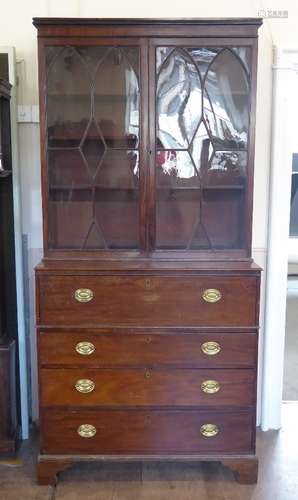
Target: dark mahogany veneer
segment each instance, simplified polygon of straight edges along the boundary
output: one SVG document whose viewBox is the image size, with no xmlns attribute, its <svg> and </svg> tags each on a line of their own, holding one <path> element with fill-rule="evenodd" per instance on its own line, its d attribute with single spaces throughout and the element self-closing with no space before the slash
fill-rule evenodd
<svg viewBox="0 0 298 500">
<path fill-rule="evenodd" d="M 38 465 L 38 479 L 41 484 L 55 483 L 58 472 L 77 462 L 92 460 L 195 460 L 220 461 L 234 470 L 239 482 L 252 483 L 257 481 L 257 459 L 255 455 L 256 400 L 259 312 L 260 268 L 251 260 L 251 229 L 253 188 L 257 37 L 261 19 L 188 19 L 180 20 L 76 19 L 36 18 L 34 23 L 38 30 L 42 181 L 44 242 L 44 260 L 36 267 L 36 302 L 38 341 L 41 447 Z M 178 75 L 183 73 L 188 83 L 183 91 Z M 170 99 L 171 88 L 176 88 L 177 95 Z M 228 77 L 220 78 L 226 67 Z"/>
</svg>

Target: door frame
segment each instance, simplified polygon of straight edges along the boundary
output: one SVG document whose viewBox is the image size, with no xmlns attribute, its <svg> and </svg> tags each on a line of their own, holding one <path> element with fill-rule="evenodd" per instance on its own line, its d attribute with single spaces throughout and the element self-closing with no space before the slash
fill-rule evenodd
<svg viewBox="0 0 298 500">
<path fill-rule="evenodd" d="M 261 424 L 262 430 L 277 429 L 281 428 L 281 414 L 284 362 L 285 329 L 286 323 L 287 278 L 288 270 L 288 251 L 292 162 L 294 134 L 290 127 L 290 122 L 289 118 L 294 110 L 290 97 L 295 90 L 294 83 L 298 81 L 298 48 L 286 48 L 274 46 L 273 71 L 272 118 L 271 153 L 270 198 L 268 225 L 269 229 L 268 236 L 267 276 L 266 289 L 265 318 L 265 328 L 263 358 L 263 379 Z"/>
</svg>

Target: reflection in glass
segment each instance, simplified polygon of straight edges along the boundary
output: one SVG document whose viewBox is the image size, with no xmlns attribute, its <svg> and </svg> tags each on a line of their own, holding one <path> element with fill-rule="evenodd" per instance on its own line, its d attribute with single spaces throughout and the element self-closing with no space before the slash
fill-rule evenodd
<svg viewBox="0 0 298 500">
<path fill-rule="evenodd" d="M 100 229 L 96 220 L 93 220 L 88 230 L 88 232 L 84 241 L 83 248 L 88 249 L 104 249 L 107 247 L 101 229 Z"/>
<path fill-rule="evenodd" d="M 58 53 L 60 54 L 52 61 L 47 78 L 47 114 L 48 136 L 48 145 L 51 147 L 78 147 L 85 131 L 87 127 L 91 111 L 90 86 L 90 80 L 83 61 L 75 49 L 68 47 Z M 47 48 L 48 55 L 51 48 Z"/>
<path fill-rule="evenodd" d="M 174 48 L 168 47 L 158 47 L 156 50 L 156 73 L 158 73 L 161 67 L 161 66 L 173 49 Z"/>
<path fill-rule="evenodd" d="M 169 55 L 159 74 L 157 85 L 157 123 L 158 149 L 167 148 L 171 149 L 178 148 L 187 148 L 195 132 L 201 118 L 202 104 L 202 97 L 200 77 L 196 68 L 186 51 L 176 50 Z"/>
<path fill-rule="evenodd" d="M 251 55 L 251 51 L 250 47 L 235 47 L 231 50 L 236 53 L 241 60 L 248 74 L 249 74 L 250 62 Z"/>
<path fill-rule="evenodd" d="M 92 190 L 83 188 L 79 189 L 71 189 L 50 188 L 50 195 L 49 210 L 50 214 L 49 221 L 49 248 L 73 249 L 75 248 L 82 249 L 84 244 L 85 238 L 92 219 Z"/>
<path fill-rule="evenodd" d="M 197 48 L 191 48 L 187 49 L 189 53 L 195 62 L 199 70 L 201 77 L 202 81 L 205 76 L 205 74 L 210 64 L 213 60 L 214 58 L 217 54 L 222 49 L 214 47 L 210 48 L 206 47 L 201 47 Z"/>
<path fill-rule="evenodd" d="M 98 187 L 95 192 L 95 218 L 104 236 L 107 248 L 114 249 L 136 249 L 138 246 L 138 193 L 136 189 L 127 189 L 123 188 L 113 189 L 109 189 Z"/>
<path fill-rule="evenodd" d="M 99 130 L 94 119 L 89 124 L 81 146 L 81 150 L 85 160 L 91 176 L 94 177 L 103 159 L 104 155 L 106 151 L 106 146 L 102 138 Z"/>
<path fill-rule="evenodd" d="M 209 237 L 207 232 L 202 222 L 202 216 L 197 222 L 193 230 L 190 241 L 189 246 L 190 250 L 208 250 L 212 249 L 212 244 Z"/>
<path fill-rule="evenodd" d="M 80 55 L 86 66 L 86 68 L 89 73 L 91 78 L 94 79 L 95 74 L 97 70 L 103 59 L 111 49 L 111 47 L 101 46 L 83 46 L 75 48 L 79 55 Z"/>
<path fill-rule="evenodd" d="M 204 185 L 224 185 L 222 184 L 231 185 L 245 185 L 246 177 L 247 157 L 247 153 L 243 151 L 216 151 L 213 156 L 208 170 L 204 178 Z"/>
<path fill-rule="evenodd" d="M 48 151 L 49 179 L 49 183 L 51 187 L 62 186 L 72 188 L 90 184 L 90 174 L 79 149 L 52 149 Z"/>
<path fill-rule="evenodd" d="M 189 189 L 157 189 L 156 216 L 156 247 L 160 249 L 188 249 L 195 225 L 200 217 L 200 202 L 201 192 L 199 188 L 195 189 Z"/>
<path fill-rule="evenodd" d="M 166 186 L 167 187 L 191 187 L 195 186 L 199 187 L 199 179 L 196 170 L 189 154 L 187 151 L 161 150 L 157 151 L 156 160 L 156 182 L 158 187 Z"/>
<path fill-rule="evenodd" d="M 205 126 L 204 122 L 202 121 L 194 137 L 190 147 L 190 152 L 192 156 L 194 162 L 199 172 L 201 177 L 203 176 L 208 167 L 208 164 L 211 157 L 213 151 L 213 147 Z"/>
<path fill-rule="evenodd" d="M 244 149 L 247 147 L 249 90 L 247 76 L 243 67 L 235 55 L 230 50 L 224 49 L 213 61 L 207 72 L 204 90 L 204 116 L 208 130 L 213 142 L 215 149 Z"/>
<path fill-rule="evenodd" d="M 45 56 L 46 66 L 47 70 L 48 70 L 50 66 L 57 56 L 63 49 L 61 46 L 49 46 L 45 48 Z"/>
<path fill-rule="evenodd" d="M 124 51 L 119 48 L 112 48 L 107 54 L 98 67 L 95 78 L 94 99 L 94 115 L 103 137 L 106 143 L 109 148 L 136 148 L 138 144 L 139 128 L 139 92 L 138 81 L 135 72 L 126 56 Z"/>
<path fill-rule="evenodd" d="M 249 51 L 245 48 L 234 49 L 210 48 L 190 48 L 186 49 L 159 47 L 156 54 L 158 71 L 156 94 L 157 117 L 156 160 L 156 184 L 157 188 L 156 217 L 156 242 L 157 248 L 201 250 L 208 250 L 243 247 L 243 224 L 247 160 L 249 88 L 248 77 Z"/>
<path fill-rule="evenodd" d="M 202 220 L 206 233 L 211 244 L 211 248 L 216 250 L 231 249 L 238 249 L 243 247 L 244 241 L 244 226 L 243 222 L 244 208 L 244 204 L 245 198 L 243 189 L 222 189 L 218 188 L 212 189 L 203 189 L 202 204 Z"/>
<path fill-rule="evenodd" d="M 137 188 L 139 179 L 139 152 L 135 150 L 128 151 L 120 150 L 108 150 L 100 166 L 95 180 L 96 186 L 108 188 L 128 189 Z"/>
</svg>

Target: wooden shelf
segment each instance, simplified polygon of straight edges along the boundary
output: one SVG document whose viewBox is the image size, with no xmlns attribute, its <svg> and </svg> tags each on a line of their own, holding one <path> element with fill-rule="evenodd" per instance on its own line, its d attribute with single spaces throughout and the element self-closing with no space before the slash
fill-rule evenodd
<svg viewBox="0 0 298 500">
<path fill-rule="evenodd" d="M 176 187 L 178 186 L 170 187 L 157 187 L 158 192 L 159 191 L 172 191 L 187 190 L 191 191 L 206 190 L 241 190 L 245 189 L 245 186 L 241 185 L 219 185 L 215 186 L 207 186 L 187 187 Z"/>
<path fill-rule="evenodd" d="M 89 190 L 91 191 L 94 187 L 96 191 L 101 190 L 106 191 L 137 191 L 140 189 L 137 187 L 120 187 L 98 186 L 87 185 L 77 186 L 65 186 L 61 185 L 63 186 L 50 186 L 49 190 L 54 191 L 84 191 Z"/>
</svg>

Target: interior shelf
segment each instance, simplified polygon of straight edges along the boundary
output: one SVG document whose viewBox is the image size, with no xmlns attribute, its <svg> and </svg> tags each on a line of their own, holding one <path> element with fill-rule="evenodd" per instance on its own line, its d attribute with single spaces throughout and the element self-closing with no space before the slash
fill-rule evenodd
<svg viewBox="0 0 298 500">
<path fill-rule="evenodd" d="M 206 190 L 241 190 L 245 189 L 245 186 L 241 185 L 216 185 L 212 186 L 207 186 L 187 187 L 171 187 L 173 186 L 165 187 L 157 187 L 158 192 L 159 191 L 178 191 L 187 190 L 191 191 Z"/>
<path fill-rule="evenodd" d="M 90 190 L 90 191 L 95 188 L 96 191 L 100 190 L 115 191 L 137 191 L 140 189 L 137 187 L 122 187 L 98 186 L 87 185 L 77 186 L 66 186 L 60 185 L 62 186 L 50 186 L 50 190 L 53 191 L 72 191 L 74 190 L 79 191 L 83 191 Z"/>
</svg>

